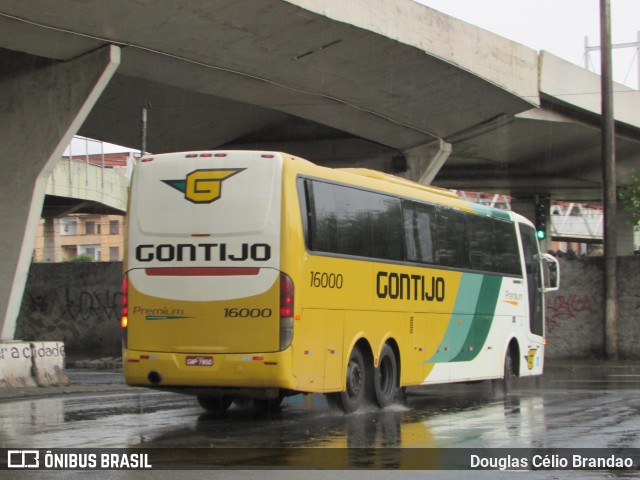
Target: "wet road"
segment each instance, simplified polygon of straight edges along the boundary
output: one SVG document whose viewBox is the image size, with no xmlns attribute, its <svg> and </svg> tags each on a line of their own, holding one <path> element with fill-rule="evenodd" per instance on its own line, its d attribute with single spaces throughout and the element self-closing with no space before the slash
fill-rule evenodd
<svg viewBox="0 0 640 480">
<path fill-rule="evenodd" d="M 640 448 L 640 371 L 627 365 L 622 367 L 555 368 L 539 380 L 521 380 L 505 399 L 495 395 L 488 382 L 471 385 L 430 387 L 413 390 L 405 403 L 382 411 L 372 408 L 346 416 L 329 408 L 323 397 L 318 395 L 285 398 L 281 411 L 274 414 L 260 413 L 248 407 L 233 406 L 225 415 L 218 417 L 204 414 L 193 397 L 123 387 L 120 373 L 110 372 L 69 371 L 72 381 L 77 384 L 113 385 L 105 392 L 61 395 L 0 401 L 0 448 L 107 448 L 136 447 L 163 448 L 177 457 L 195 447 L 225 448 L 225 460 L 240 465 L 255 461 L 255 449 L 280 448 L 281 453 L 304 447 L 332 447 L 333 454 L 323 459 L 329 468 L 359 467 L 388 468 L 382 453 L 390 448 L 619 448 Z M 518 478 L 608 478 L 609 474 L 598 472 L 546 472 L 518 472 Z M 100 478 L 159 478 L 159 472 L 90 472 Z M 459 478 L 454 472 L 417 472 L 404 470 L 401 478 Z M 252 477 L 245 472 L 233 470 L 219 478 L 290 478 L 292 471 L 276 476 L 274 471 Z M 355 471 L 340 472 L 342 478 L 393 478 L 383 471 Z M 75 472 L 20 472 L 42 478 L 71 478 Z M 277 467 L 297 467 L 280 454 L 263 461 Z M 306 470 L 297 474 L 295 478 L 333 478 L 329 473 Z M 477 472 L 465 472 L 465 478 L 494 478 L 506 472 Z M 348 451 L 364 452 L 362 458 L 344 457 Z M 631 472 L 616 472 L 615 477 L 635 478 Z M 184 478 L 196 478 L 197 472 L 185 472 Z M 209 471 L 208 478 L 222 473 Z M 312 449 L 308 455 L 317 455 L 318 450 Z M 408 467 L 391 463 L 393 467 Z"/>
</svg>

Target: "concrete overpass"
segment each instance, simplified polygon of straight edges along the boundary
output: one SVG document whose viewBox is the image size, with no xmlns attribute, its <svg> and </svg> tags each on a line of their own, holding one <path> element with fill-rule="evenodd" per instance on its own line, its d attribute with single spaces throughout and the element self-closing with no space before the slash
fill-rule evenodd
<svg viewBox="0 0 640 480">
<path fill-rule="evenodd" d="M 126 209 L 129 178 L 123 174 L 116 172 L 112 169 L 104 168 L 99 165 L 70 160 L 69 158 L 61 158 L 48 178 L 45 190 L 45 198 L 42 210 L 42 217 L 57 217 L 75 213 L 125 214 Z"/>
<path fill-rule="evenodd" d="M 599 77 L 545 53 L 539 53 L 408 0 L 217 0 L 207 1 L 61 0 L 48 9 L 36 0 L 4 0 L 0 6 L 0 73 L 3 127 L 0 131 L 0 157 L 4 174 L 0 180 L 0 304 L 1 338 L 10 340 L 28 269 L 32 240 L 41 210 L 45 180 L 74 133 L 127 146 L 139 146 L 140 106 L 150 102 L 148 151 L 207 148 L 264 148 L 284 150 L 330 166 L 364 165 L 450 188 L 501 192 L 522 199 L 521 209 L 530 209 L 532 195 L 569 200 L 597 201 L 600 197 L 599 150 Z M 616 104 L 619 180 L 623 184 L 629 170 L 640 163 L 640 99 L 637 92 L 620 86 Z"/>
</svg>

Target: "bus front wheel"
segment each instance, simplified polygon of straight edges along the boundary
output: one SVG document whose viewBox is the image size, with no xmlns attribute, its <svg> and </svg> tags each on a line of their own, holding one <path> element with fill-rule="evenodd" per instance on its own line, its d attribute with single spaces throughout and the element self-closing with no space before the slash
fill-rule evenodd
<svg viewBox="0 0 640 480">
<path fill-rule="evenodd" d="M 379 359 L 378 366 L 375 370 L 374 375 L 374 382 L 375 400 L 379 407 L 383 408 L 392 404 L 396 397 L 398 390 L 398 373 L 396 356 L 392 348 L 386 343 L 381 352 Z"/>
<path fill-rule="evenodd" d="M 280 396 L 276 398 L 266 399 L 255 399 L 253 403 L 256 410 L 261 413 L 266 413 L 270 414 L 275 413 L 279 411 L 284 398 L 283 396 Z"/>
<path fill-rule="evenodd" d="M 507 396 L 512 385 L 513 379 L 515 375 L 514 371 L 512 355 L 510 350 L 508 350 L 505 356 L 504 364 L 503 369 L 503 377 L 500 379 L 493 380 L 492 383 L 494 394 L 498 397 L 506 397 Z"/>
</svg>

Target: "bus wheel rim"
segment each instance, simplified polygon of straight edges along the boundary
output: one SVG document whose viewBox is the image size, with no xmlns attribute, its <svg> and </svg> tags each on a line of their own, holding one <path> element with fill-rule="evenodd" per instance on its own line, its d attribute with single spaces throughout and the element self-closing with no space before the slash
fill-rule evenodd
<svg viewBox="0 0 640 480">
<path fill-rule="evenodd" d="M 364 376 L 361 367 L 357 362 L 353 361 L 349 363 L 348 375 L 347 390 L 349 397 L 353 398 L 358 396 L 361 390 Z"/>
</svg>

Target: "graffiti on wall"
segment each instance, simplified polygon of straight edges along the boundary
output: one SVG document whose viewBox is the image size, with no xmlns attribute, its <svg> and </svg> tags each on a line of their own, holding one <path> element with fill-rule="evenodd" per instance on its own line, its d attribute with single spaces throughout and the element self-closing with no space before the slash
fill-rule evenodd
<svg viewBox="0 0 640 480">
<path fill-rule="evenodd" d="M 65 354 L 65 347 L 63 343 L 53 342 L 25 343 L 17 342 L 0 346 L 0 360 L 20 359 L 57 358 L 64 358 Z"/>
<path fill-rule="evenodd" d="M 25 292 L 25 305 L 28 311 L 32 313 L 46 313 L 49 306 L 48 300 L 46 296 L 42 294 L 35 294 L 32 292 Z"/>
<path fill-rule="evenodd" d="M 113 292 L 110 290 L 106 290 L 100 293 L 93 291 L 65 288 L 65 298 L 63 315 L 68 315 L 71 319 L 87 321 L 92 320 L 119 320 L 122 302 L 122 291 Z"/>
<path fill-rule="evenodd" d="M 26 312 L 33 313 L 48 314 L 51 307 L 62 307 L 62 318 L 67 318 L 75 321 L 82 320 L 86 322 L 91 321 L 119 321 L 122 303 L 122 292 L 108 289 L 101 292 L 76 288 L 67 287 L 64 288 L 63 296 L 60 300 L 59 293 L 53 293 L 56 298 L 50 298 L 52 292 L 44 293 L 40 292 L 36 294 L 32 292 L 26 292 L 24 306 Z"/>
<path fill-rule="evenodd" d="M 550 332 L 562 321 L 572 320 L 585 313 L 594 313 L 591 296 L 584 294 L 572 294 L 570 295 L 557 295 L 547 299 L 546 308 L 546 321 L 547 331 Z"/>
</svg>

